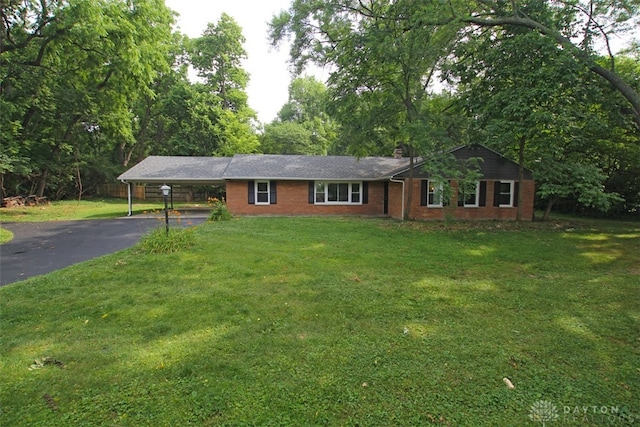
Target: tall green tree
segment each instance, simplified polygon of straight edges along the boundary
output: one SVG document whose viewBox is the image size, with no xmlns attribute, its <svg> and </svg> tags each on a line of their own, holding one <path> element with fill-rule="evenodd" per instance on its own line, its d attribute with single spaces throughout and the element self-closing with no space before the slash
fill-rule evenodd
<svg viewBox="0 0 640 427">
<path fill-rule="evenodd" d="M 245 91 L 250 77 L 242 67 L 242 60 L 247 57 L 243 45 L 245 41 L 241 28 L 232 17 L 223 13 L 216 24 L 209 24 L 201 37 L 194 39 L 190 57 L 191 63 L 204 83 L 202 88 L 209 92 L 213 98 L 209 99 L 211 110 L 206 114 L 213 127 L 213 134 L 217 139 L 216 148 L 206 154 L 229 155 L 239 152 L 246 153 L 255 152 L 260 145 L 254 126 L 257 115 L 248 105 L 248 97 Z M 206 109 L 205 105 L 198 105 L 199 110 Z"/>
<path fill-rule="evenodd" d="M 175 119 L 183 114 L 184 106 L 177 107 L 173 110 L 170 108 L 174 94 L 180 92 L 187 86 L 191 86 L 188 76 L 188 50 L 190 46 L 190 38 L 176 31 L 169 42 L 166 54 L 166 60 L 170 67 L 157 74 L 150 86 L 150 90 L 140 94 L 136 99 L 132 109 L 134 142 L 130 144 L 122 143 L 115 147 L 115 157 L 120 168 L 127 168 L 131 162 L 136 163 L 151 154 L 165 154 L 173 142 L 174 130 L 178 132 L 179 128 L 171 126 Z"/>
<path fill-rule="evenodd" d="M 339 70 L 328 82 L 340 101 L 336 117 L 349 118 L 348 123 L 341 123 L 342 129 L 352 129 L 354 137 L 361 134 L 369 141 L 358 145 L 364 147 L 376 140 L 406 141 L 412 135 L 422 135 L 427 141 L 436 129 L 433 123 L 444 122 L 438 113 L 430 122 L 427 112 L 434 113 L 424 92 L 417 89 L 416 74 L 424 80 L 438 72 L 442 57 L 453 58 L 453 62 L 464 61 L 466 57 L 449 53 L 452 43 L 483 49 L 506 34 L 525 35 L 543 40 L 546 47 L 537 46 L 535 55 L 552 55 L 541 59 L 544 77 L 554 79 L 553 72 L 561 73 L 561 80 L 581 87 L 582 92 L 568 95 L 582 97 L 587 91 L 602 92 L 602 81 L 610 85 L 618 109 L 624 112 L 640 126 L 640 106 L 637 90 L 617 68 L 610 50 L 609 60 L 604 64 L 596 53 L 597 42 L 609 47 L 609 37 L 630 29 L 638 16 L 639 3 L 635 1 L 577 1 L 572 2 L 465 0 L 446 4 L 405 0 L 389 2 L 382 1 L 352 2 L 344 0 L 327 3 L 307 0 L 294 0 L 288 10 L 273 18 L 271 25 L 271 38 L 276 42 L 292 35 L 291 59 L 300 70 L 307 61 L 331 64 Z M 488 99 L 499 112 L 509 114 L 513 120 L 491 121 L 492 129 L 482 129 L 497 134 L 510 132 L 523 171 L 526 147 L 543 146 L 541 138 L 535 137 L 535 129 L 550 127 L 558 134 L 567 117 L 585 115 L 585 111 L 562 112 L 559 91 L 554 89 L 554 98 L 547 100 L 543 83 L 535 87 L 514 73 L 516 80 L 532 90 L 519 92 L 511 100 L 506 89 L 502 98 Z M 509 68 L 506 73 L 518 68 L 516 45 L 503 44 L 494 57 Z M 559 51 L 563 54 L 564 70 L 550 66 Z M 428 74 L 419 64 L 433 64 Z M 602 101 L 589 101 L 599 109 Z M 598 77 L 599 81 L 585 76 L 589 73 Z M 528 79 L 536 74 L 527 69 Z M 575 105 L 586 106 L 582 99 Z M 547 144 L 552 144 L 552 138 L 546 137 Z M 415 139 L 407 145 L 415 147 Z"/>
<path fill-rule="evenodd" d="M 455 34 L 447 28 L 433 28 L 429 31 L 407 31 L 407 26 L 416 25 L 420 18 L 413 3 L 381 0 L 355 3 L 347 1 L 319 2 L 294 1 L 289 11 L 283 13 L 273 19 L 271 25 L 271 36 L 274 43 L 289 35 L 295 35 L 291 56 L 300 68 L 309 60 L 331 65 L 335 71 L 331 73 L 328 83 L 331 91 L 334 116 L 341 126 L 342 138 L 353 141 L 348 150 L 355 155 L 371 154 L 372 142 L 380 143 L 377 150 L 389 155 L 398 144 L 405 147 L 412 162 L 422 151 L 433 151 L 434 141 L 424 137 L 429 118 L 422 114 L 428 110 L 423 106 L 429 98 L 428 89 L 440 58 L 446 53 Z M 407 213 L 411 208 L 413 186 L 409 185 Z M 424 13 L 437 14 L 439 8 L 425 7 Z"/>
<path fill-rule="evenodd" d="M 516 0 L 508 2 L 497 0 L 475 0 L 451 3 L 447 17 L 425 18 L 420 24 L 426 31 L 435 25 L 454 25 L 460 27 L 460 35 L 462 39 L 482 28 L 487 30 L 500 29 L 510 30 L 519 29 L 534 32 L 543 36 L 562 49 L 576 61 L 587 67 L 591 72 L 608 82 L 626 102 L 625 110 L 640 129 L 640 93 L 616 70 L 615 60 L 611 46 L 611 37 L 632 34 L 636 31 L 640 4 L 637 0 L 578 0 L 562 2 L 530 0 Z M 608 57 L 607 63 L 599 62 L 598 44 L 603 45 Z"/>
<path fill-rule="evenodd" d="M 247 73 L 242 67 L 242 61 L 247 55 L 243 45 L 246 41 L 242 33 L 242 29 L 231 16 L 223 13 L 216 24 L 209 23 L 201 36 L 193 41 L 193 48 L 191 56 L 191 63 L 205 83 L 213 93 L 220 97 L 221 108 L 237 111 L 247 106 L 247 96 L 245 92 L 249 77 Z"/>
<path fill-rule="evenodd" d="M 299 69 L 307 60 L 326 61 L 334 41 L 339 42 L 340 33 L 327 32 L 326 28 L 329 23 L 338 23 L 344 31 L 350 31 L 352 27 L 340 16 L 356 12 L 369 19 L 390 20 L 401 23 L 406 32 L 417 32 L 432 33 L 434 28 L 447 27 L 458 34 L 460 41 L 484 28 L 488 34 L 493 29 L 519 28 L 538 33 L 549 39 L 610 84 L 625 100 L 628 106 L 627 111 L 640 127 L 640 97 L 637 90 L 616 71 L 610 44 L 610 36 L 619 36 L 637 29 L 637 21 L 640 4 L 637 0 L 579 0 L 564 2 L 521 0 L 507 1 L 493 0 L 463 0 L 446 3 L 416 2 L 409 0 L 393 1 L 396 10 L 405 12 L 393 14 L 377 1 L 360 2 L 336 1 L 327 3 L 308 0 L 293 0 L 288 11 L 283 12 L 272 20 L 272 39 L 279 40 L 289 33 L 295 35 L 291 49 L 291 55 Z M 599 63 L 596 47 L 599 42 L 608 49 L 610 61 L 606 65 Z"/>
<path fill-rule="evenodd" d="M 515 29 L 515 32 L 503 31 L 490 38 L 482 36 L 471 38 L 460 45 L 455 53 L 456 61 L 451 64 L 452 73 L 457 75 L 463 104 L 469 117 L 474 117 L 474 135 L 480 141 L 506 153 L 511 153 L 519 159 L 521 173 L 525 165 L 534 170 L 539 196 L 547 201 L 546 218 L 555 202 L 561 198 L 571 197 L 580 204 L 606 210 L 620 198 L 614 193 L 604 191 L 607 176 L 603 170 L 603 159 L 598 153 L 614 124 L 609 117 L 618 106 L 610 101 L 612 93 L 583 65 L 549 39 L 537 33 Z"/>
<path fill-rule="evenodd" d="M 44 1 L 11 2 L 1 9 L 3 35 L 0 50 L 0 104 L 3 128 L 2 135 L 2 157 L 13 159 L 14 164 L 27 164 L 29 172 L 6 174 L 3 181 L 11 180 L 12 191 L 35 192 L 41 196 L 46 192 L 56 197 L 64 195 L 73 183 L 78 194 L 83 193 L 82 169 L 111 149 L 96 144 L 125 144 L 134 142 L 132 106 L 139 94 L 151 91 L 149 86 L 157 74 L 168 67 L 165 58 L 165 47 L 171 33 L 172 15 L 161 0 L 138 0 L 127 2 L 112 0 Z"/>
<path fill-rule="evenodd" d="M 302 123 L 309 121 L 315 118 L 323 118 L 326 114 L 327 90 L 325 85 L 312 76 L 307 76 L 294 79 L 289 86 L 288 91 L 288 101 L 279 111 L 277 117 L 280 121 L 286 121 Z"/>
<path fill-rule="evenodd" d="M 265 125 L 264 132 L 261 138 L 261 147 L 263 152 L 269 154 L 288 154 L 311 155 L 322 155 L 326 154 L 318 150 L 320 147 L 314 144 L 312 140 L 312 133 L 300 123 L 289 121 L 283 122 L 275 122 Z"/>
<path fill-rule="evenodd" d="M 132 155 L 137 161 L 150 154 L 163 155 L 196 155 L 200 156 L 219 155 L 225 156 L 245 152 L 257 151 L 258 142 L 253 124 L 256 115 L 247 105 L 247 96 L 245 92 L 248 76 L 240 65 L 246 54 L 242 45 L 244 41 L 241 30 L 229 16 L 223 15 L 217 24 L 209 24 L 201 37 L 192 40 L 178 33 L 174 34 L 167 60 L 173 65 L 167 72 L 159 74 L 153 84 L 154 96 L 143 96 L 135 108 L 136 122 L 135 145 L 122 156 L 126 162 Z M 194 65 L 200 81 L 194 82 L 189 80 L 187 70 L 189 64 Z"/>
<path fill-rule="evenodd" d="M 597 153 L 602 157 L 604 166 L 603 170 L 608 177 L 606 184 L 608 190 L 619 193 L 623 197 L 624 201 L 613 206 L 611 212 L 618 215 L 632 215 L 637 216 L 640 212 L 640 146 L 638 134 L 628 126 L 626 121 L 620 119 L 618 106 L 614 105 L 606 111 L 610 111 L 608 123 L 615 124 L 607 130 L 606 138 L 600 138 L 604 142 Z M 617 72 L 634 87 L 635 91 L 640 92 L 640 44 L 636 44 L 631 48 L 616 56 L 615 60 Z M 609 97 L 611 103 L 615 97 Z"/>
<path fill-rule="evenodd" d="M 289 86 L 289 100 L 282 107 L 278 113 L 277 117 L 272 123 L 265 126 L 261 144 L 264 152 L 286 154 L 304 154 L 325 155 L 329 153 L 336 154 L 337 123 L 331 118 L 327 112 L 328 91 L 325 85 L 314 77 L 308 76 L 294 79 Z"/>
</svg>

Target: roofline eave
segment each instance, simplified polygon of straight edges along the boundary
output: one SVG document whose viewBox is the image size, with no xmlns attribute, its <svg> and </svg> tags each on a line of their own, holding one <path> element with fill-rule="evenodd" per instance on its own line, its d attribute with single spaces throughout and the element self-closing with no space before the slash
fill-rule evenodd
<svg viewBox="0 0 640 427">
<path fill-rule="evenodd" d="M 124 178 L 118 180 L 124 184 L 164 184 L 166 183 L 176 185 L 187 185 L 191 184 L 206 185 L 225 184 L 226 181 L 223 179 L 215 179 L 217 180 L 205 179 L 200 180 L 194 179 L 173 179 L 169 178 L 165 179 L 137 179 L 139 178 L 128 179 Z"/>
<path fill-rule="evenodd" d="M 253 177 L 226 177 L 225 181 L 236 181 L 259 180 L 298 181 L 350 181 L 354 182 L 361 181 L 384 181 L 392 177 L 387 175 L 379 177 L 277 177 L 273 176 Z"/>
</svg>

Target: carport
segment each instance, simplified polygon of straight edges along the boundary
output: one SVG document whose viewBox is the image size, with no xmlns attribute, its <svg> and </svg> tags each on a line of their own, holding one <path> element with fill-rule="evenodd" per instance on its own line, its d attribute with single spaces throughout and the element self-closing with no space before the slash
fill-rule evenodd
<svg viewBox="0 0 640 427">
<path fill-rule="evenodd" d="M 128 205 L 128 216 L 132 216 L 133 208 L 132 185 L 137 184 L 147 184 L 168 185 L 172 187 L 176 185 L 225 185 L 224 174 L 231 159 L 230 157 L 204 157 L 170 156 L 150 156 L 119 176 L 118 180 L 127 185 Z"/>
</svg>

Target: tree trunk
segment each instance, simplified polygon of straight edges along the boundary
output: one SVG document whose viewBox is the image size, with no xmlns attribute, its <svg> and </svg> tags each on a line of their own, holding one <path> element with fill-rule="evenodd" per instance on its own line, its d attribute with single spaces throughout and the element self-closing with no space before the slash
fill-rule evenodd
<svg viewBox="0 0 640 427">
<path fill-rule="evenodd" d="M 35 194 L 39 197 L 44 197 L 44 194 L 45 190 L 49 172 L 48 168 L 42 169 L 42 173 L 40 177 L 38 185 L 37 194 Z"/>
<path fill-rule="evenodd" d="M 83 190 L 83 186 L 79 164 L 77 161 L 76 166 L 76 175 L 78 191 L 78 201 L 82 201 Z"/>
<path fill-rule="evenodd" d="M 411 145 L 408 148 L 410 159 L 409 168 L 408 189 L 407 198 L 407 202 L 405 207 L 404 218 L 402 219 L 408 220 L 411 210 L 413 195 L 414 168 L 414 157 L 415 151 Z"/>
<path fill-rule="evenodd" d="M 550 197 L 548 202 L 544 213 L 542 219 L 543 221 L 547 221 L 549 218 L 552 208 L 552 207 L 554 204 L 558 199 L 553 197 Z"/>
<path fill-rule="evenodd" d="M 135 146 L 128 150 L 127 152 L 124 156 L 124 160 L 122 164 L 123 167 L 128 167 L 129 164 L 135 148 Z"/>
<path fill-rule="evenodd" d="M 519 141 L 518 160 L 518 166 L 519 182 L 517 198 L 517 204 L 516 221 L 522 221 L 523 200 L 522 195 L 523 191 L 524 171 L 524 149 L 526 141 L 526 137 L 522 136 Z"/>
</svg>

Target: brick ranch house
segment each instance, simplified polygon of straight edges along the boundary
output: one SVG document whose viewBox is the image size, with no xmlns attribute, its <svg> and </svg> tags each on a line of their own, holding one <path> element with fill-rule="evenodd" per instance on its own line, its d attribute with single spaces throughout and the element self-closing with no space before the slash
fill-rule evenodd
<svg viewBox="0 0 640 427">
<path fill-rule="evenodd" d="M 129 187 L 129 215 L 132 213 L 132 184 L 179 185 L 221 185 L 225 187 L 227 207 L 233 215 L 350 215 L 404 218 L 409 188 L 410 163 L 407 157 L 370 157 L 358 158 L 346 156 L 264 155 L 239 154 L 228 158 L 212 157 L 149 156 L 117 178 Z M 518 165 L 495 151 L 480 145 L 458 146 L 450 151 L 457 159 L 482 158 L 480 169 L 482 178 L 478 181 L 474 192 L 462 195 L 455 180 L 450 181 L 452 195 L 448 203 L 442 203 L 441 188 L 431 179 L 419 158 L 415 161 L 413 175 L 413 201 L 407 216 L 412 219 L 424 220 L 428 219 L 439 220 L 449 217 L 460 219 L 490 219 L 515 220 L 519 193 L 521 191 L 522 219 L 533 220 L 535 186 L 531 171 L 524 170 L 524 180 L 520 183 Z"/>
</svg>

